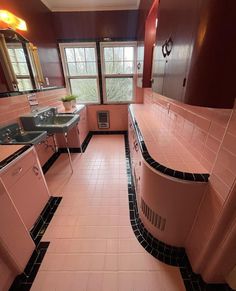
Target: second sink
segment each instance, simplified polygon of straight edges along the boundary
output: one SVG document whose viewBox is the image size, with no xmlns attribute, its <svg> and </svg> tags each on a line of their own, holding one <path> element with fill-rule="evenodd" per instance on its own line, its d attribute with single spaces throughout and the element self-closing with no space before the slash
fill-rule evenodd
<svg viewBox="0 0 236 291">
<path fill-rule="evenodd" d="M 79 115 L 67 114 L 57 114 L 57 109 L 55 108 L 47 108 L 44 110 L 40 110 L 40 112 L 32 113 L 25 115 L 20 117 L 24 129 L 29 130 L 44 130 L 51 134 L 58 133 L 65 133 L 67 132 L 78 123 L 80 118 Z"/>
</svg>

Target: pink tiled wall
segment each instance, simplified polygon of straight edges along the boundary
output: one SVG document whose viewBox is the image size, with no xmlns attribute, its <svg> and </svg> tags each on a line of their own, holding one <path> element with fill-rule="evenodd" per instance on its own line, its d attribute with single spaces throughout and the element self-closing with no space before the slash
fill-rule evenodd
<svg viewBox="0 0 236 291">
<path fill-rule="evenodd" d="M 161 115 L 163 121 L 178 138 L 189 150 L 194 155 L 199 157 L 199 160 L 209 173 L 212 171 L 215 160 L 230 117 L 231 110 L 225 109 L 217 109 L 205 108 L 187 105 L 165 97 L 153 92 L 149 89 L 144 89 L 144 104 L 154 104 L 153 108 L 159 116 Z"/>
<path fill-rule="evenodd" d="M 26 95 L 21 95 L 3 98 L 0 98 L 0 125 L 8 124 L 14 122 L 18 121 L 18 117 L 28 112 L 30 112 L 30 107 L 27 98 L 28 94 Z M 40 107 L 49 106 L 60 106 L 61 104 L 60 98 L 61 98 L 66 95 L 66 90 L 67 89 L 64 88 L 60 89 L 44 91 L 36 93 L 37 99 L 38 97 L 39 105 Z"/>
<path fill-rule="evenodd" d="M 231 195 L 236 195 L 232 188 L 236 180 L 236 110 L 206 108 L 187 105 L 162 96 L 152 92 L 150 89 L 144 89 L 144 104 L 153 104 L 153 109 L 157 114 L 162 115 L 162 119 L 170 129 L 189 150 L 191 153 L 198 157 L 200 161 L 209 172 L 210 174 L 209 184 L 199 208 L 194 224 L 186 242 L 186 249 L 193 268 L 197 272 L 201 272 L 200 261 L 204 262 L 204 253 L 206 250 L 206 246 L 211 239 L 214 239 L 213 229 L 217 229 L 223 210 L 227 212 L 227 201 Z M 218 272 L 217 277 L 211 276 L 211 280 L 223 280 L 223 267 L 221 277 Z"/>
</svg>

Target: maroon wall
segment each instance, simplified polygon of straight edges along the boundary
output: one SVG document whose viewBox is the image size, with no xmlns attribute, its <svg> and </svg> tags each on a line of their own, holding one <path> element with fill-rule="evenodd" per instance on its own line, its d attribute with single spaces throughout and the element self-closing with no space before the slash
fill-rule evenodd
<svg viewBox="0 0 236 291">
<path fill-rule="evenodd" d="M 54 23 L 57 39 L 64 40 L 82 40 L 101 39 L 105 37 L 110 38 L 136 39 L 136 30 L 138 18 L 138 10 L 130 10 L 124 11 L 102 11 L 80 12 L 53 12 Z"/>
<path fill-rule="evenodd" d="M 28 30 L 27 32 L 19 32 L 23 35 L 31 42 L 32 42 L 38 47 L 39 51 L 40 59 L 43 71 L 45 77 L 48 77 L 50 82 L 50 86 L 63 86 L 64 82 L 56 41 L 55 33 L 53 29 L 52 18 L 52 13 L 44 6 L 40 0 L 2 0 L 0 5 L 1 9 L 5 9 L 25 20 L 27 24 Z"/>
</svg>

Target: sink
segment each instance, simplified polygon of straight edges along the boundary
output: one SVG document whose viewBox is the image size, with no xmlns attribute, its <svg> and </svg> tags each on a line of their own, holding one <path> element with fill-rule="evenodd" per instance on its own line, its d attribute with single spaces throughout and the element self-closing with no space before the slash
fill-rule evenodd
<svg viewBox="0 0 236 291">
<path fill-rule="evenodd" d="M 34 112 L 20 117 L 24 129 L 29 130 L 42 130 L 46 131 L 51 134 L 58 133 L 66 133 L 78 123 L 80 119 L 79 115 L 69 114 L 58 114 L 57 112 L 57 108 L 46 108 L 37 112 Z"/>
<path fill-rule="evenodd" d="M 47 131 L 29 131 L 31 132 L 22 131 L 17 123 L 13 124 L 11 124 L 7 126 L 3 127 L 0 128 L 0 144 L 33 144 L 33 145 L 37 144 L 46 139 L 47 135 Z"/>
</svg>

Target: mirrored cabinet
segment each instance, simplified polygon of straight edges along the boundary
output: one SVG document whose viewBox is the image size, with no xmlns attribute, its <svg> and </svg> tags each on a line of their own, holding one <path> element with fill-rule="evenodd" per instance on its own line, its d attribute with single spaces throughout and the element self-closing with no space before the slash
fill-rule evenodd
<svg viewBox="0 0 236 291">
<path fill-rule="evenodd" d="M 44 79 L 39 59 L 37 47 L 35 46 L 26 39 L 16 32 L 10 29 L 0 30 L 0 93 L 11 92 L 22 92 L 31 90 L 40 89 L 44 84 Z"/>
</svg>

